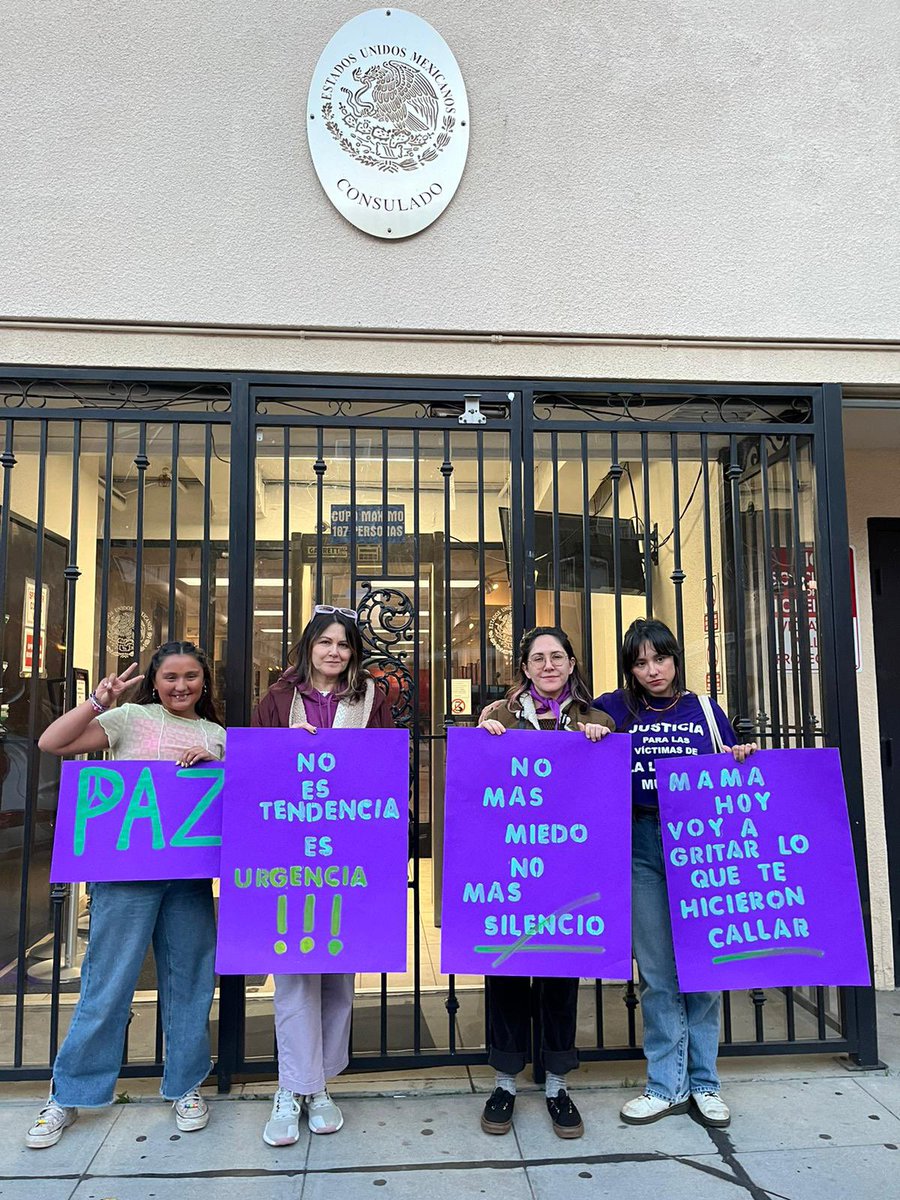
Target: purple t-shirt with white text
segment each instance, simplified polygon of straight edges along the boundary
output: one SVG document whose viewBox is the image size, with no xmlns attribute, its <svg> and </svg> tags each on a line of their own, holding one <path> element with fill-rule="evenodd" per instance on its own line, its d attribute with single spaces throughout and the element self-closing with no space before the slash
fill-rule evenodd
<svg viewBox="0 0 900 1200">
<path fill-rule="evenodd" d="M 624 690 L 619 689 L 594 699 L 593 705 L 614 719 L 617 732 L 632 734 L 632 799 L 634 804 L 651 807 L 658 807 L 657 788 L 654 759 L 682 755 L 696 756 L 716 752 L 699 699 L 693 692 L 685 693 L 675 705 L 663 712 L 643 707 L 636 717 L 632 715 Z M 721 737 L 726 747 L 736 744 L 737 738 L 729 719 L 716 702 L 712 701 L 712 708 Z M 659 710 L 665 706 L 657 702 Z"/>
</svg>

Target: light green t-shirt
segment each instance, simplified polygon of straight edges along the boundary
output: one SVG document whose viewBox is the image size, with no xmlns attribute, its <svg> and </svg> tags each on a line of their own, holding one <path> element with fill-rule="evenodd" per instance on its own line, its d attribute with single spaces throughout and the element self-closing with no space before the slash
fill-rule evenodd
<svg viewBox="0 0 900 1200">
<path fill-rule="evenodd" d="M 139 705 L 132 703 L 126 703 L 101 714 L 97 718 L 108 738 L 112 758 L 123 760 L 164 760 L 177 761 L 182 752 L 198 745 L 205 746 L 218 760 L 224 757 L 225 729 L 203 718 L 189 719 L 173 715 L 160 704 Z"/>
</svg>

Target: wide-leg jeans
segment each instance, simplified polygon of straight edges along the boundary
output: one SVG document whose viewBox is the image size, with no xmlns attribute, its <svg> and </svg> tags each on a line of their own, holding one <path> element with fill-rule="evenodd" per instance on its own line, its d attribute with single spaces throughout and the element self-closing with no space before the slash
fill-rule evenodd
<svg viewBox="0 0 900 1200">
<path fill-rule="evenodd" d="M 143 882 L 108 882 L 91 884 L 90 935 L 82 967 L 81 992 L 68 1032 L 54 1064 L 52 1095 L 63 1106 L 100 1107 L 113 1102 L 133 996 L 148 946 L 152 941 L 156 964 L 159 1000 L 165 1043 L 165 1059 L 161 1095 L 174 1101 L 207 1078 L 211 1065 L 208 1019 L 213 996 L 216 929 L 210 880 L 169 880 Z"/>
<path fill-rule="evenodd" d="M 679 990 L 671 928 L 659 816 L 654 812 L 636 811 L 633 826 L 633 946 L 639 973 L 639 991 L 643 1023 L 644 1052 L 647 1060 L 647 1094 L 678 1103 L 692 1092 L 714 1093 L 720 1089 L 716 1066 L 719 1040 L 721 992 L 683 993 Z"/>
</svg>

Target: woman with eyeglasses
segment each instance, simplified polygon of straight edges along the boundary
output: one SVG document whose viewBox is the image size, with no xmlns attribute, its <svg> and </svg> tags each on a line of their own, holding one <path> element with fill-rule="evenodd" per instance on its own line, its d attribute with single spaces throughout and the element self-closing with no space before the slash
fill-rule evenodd
<svg viewBox="0 0 900 1200">
<path fill-rule="evenodd" d="M 274 1012 L 280 1071 L 272 1111 L 263 1133 L 263 1140 L 270 1146 L 285 1146 L 298 1141 L 300 1110 L 305 1109 L 309 1128 L 313 1134 L 331 1134 L 342 1128 L 343 1114 L 326 1089 L 327 1080 L 341 1073 L 349 1062 L 349 1040 L 354 984 L 354 974 L 275 974 Z M 362 666 L 363 647 L 354 610 L 318 604 L 297 643 L 288 654 L 288 667 L 259 703 L 251 718 L 252 726 L 300 729 L 313 736 L 318 728 L 390 728 L 394 726 L 387 699 Z"/>
<path fill-rule="evenodd" d="M 516 1076 L 529 1061 L 531 1013 L 540 1012 L 546 1102 L 554 1131 L 561 1138 L 578 1138 L 584 1133 L 582 1118 L 566 1087 L 566 1074 L 577 1066 L 576 1035 L 578 979 L 488 976 L 485 983 L 489 1049 L 488 1062 L 496 1070 L 495 1088 L 485 1104 L 480 1125 L 487 1134 L 504 1135 L 511 1129 L 516 1093 Z M 580 669 L 569 638 L 560 627 L 548 626 L 527 630 L 520 643 L 518 676 L 504 699 L 489 706 L 481 714 L 480 725 L 493 735 L 501 735 L 508 729 L 579 732 L 595 743 L 613 730 L 612 720 L 592 706 L 592 693 Z"/>
<path fill-rule="evenodd" d="M 693 1106 L 701 1122 L 722 1129 L 730 1123 L 730 1111 L 721 1096 L 717 1065 L 721 993 L 681 993 L 678 985 L 669 911 L 654 760 L 677 755 L 697 755 L 729 751 L 738 763 L 759 748 L 755 743 L 740 744 L 726 714 L 710 697 L 696 695 L 686 688 L 682 650 L 670 628 L 658 620 L 633 621 L 624 637 L 621 659 L 625 687 L 600 696 L 594 703 L 615 722 L 616 731 L 632 735 L 632 831 L 633 947 L 638 967 L 647 1081 L 644 1092 L 623 1105 L 619 1116 L 628 1124 L 644 1125 Z"/>
</svg>

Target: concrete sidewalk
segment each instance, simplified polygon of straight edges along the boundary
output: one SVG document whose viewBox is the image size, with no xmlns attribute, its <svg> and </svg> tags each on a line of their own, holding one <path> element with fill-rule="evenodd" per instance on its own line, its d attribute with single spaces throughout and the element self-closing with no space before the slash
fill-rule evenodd
<svg viewBox="0 0 900 1200">
<path fill-rule="evenodd" d="M 553 1135 L 540 1090 L 520 1090 L 512 1134 L 497 1139 L 481 1133 L 478 1115 L 493 1078 L 487 1070 L 419 1072 L 417 1076 L 349 1076 L 336 1085 L 346 1124 L 338 1135 L 312 1138 L 305 1130 L 295 1147 L 267 1148 L 260 1136 L 271 1105 L 271 1090 L 250 1084 L 227 1097 L 209 1096 L 213 1117 L 203 1133 L 178 1134 L 169 1106 L 153 1096 L 157 1083 L 128 1088 L 133 1102 L 83 1114 L 55 1148 L 37 1152 L 26 1150 L 22 1137 L 44 1095 L 35 1085 L 7 1085 L 0 1094 L 0 1200 L 264 1200 L 341 1200 L 369 1196 L 454 1200 L 460 1193 L 504 1200 L 546 1200 L 651 1195 L 658 1200 L 714 1200 L 747 1196 L 759 1200 L 872 1200 L 900 1195 L 900 992 L 878 994 L 880 1051 L 888 1071 L 854 1074 L 826 1056 L 723 1061 L 723 1089 L 735 1115 L 728 1131 L 707 1130 L 688 1116 L 675 1116 L 642 1128 L 625 1126 L 618 1118 L 619 1105 L 637 1090 L 631 1083 L 640 1064 L 601 1064 L 582 1068 L 572 1089 L 585 1121 L 585 1137 L 565 1142 Z"/>
</svg>

